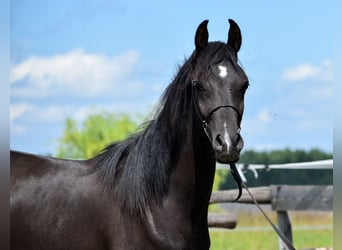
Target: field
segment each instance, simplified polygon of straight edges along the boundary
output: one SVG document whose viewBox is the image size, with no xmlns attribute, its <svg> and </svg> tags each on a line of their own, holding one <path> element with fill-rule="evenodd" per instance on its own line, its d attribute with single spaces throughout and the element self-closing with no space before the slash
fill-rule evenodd
<svg viewBox="0 0 342 250">
<path fill-rule="evenodd" d="M 278 238 L 276 234 L 268 224 L 266 220 L 259 214 L 253 213 L 239 213 L 237 227 L 232 230 L 210 229 L 211 241 L 211 249 L 216 250 L 221 250 L 225 249 L 234 250 L 275 250 L 279 248 Z M 306 249 L 316 247 L 333 247 L 333 213 L 293 212 L 289 213 L 291 219 L 294 245 L 296 249 Z M 268 214 L 275 223 L 276 221 L 276 216 L 275 212 L 269 211 Z"/>
</svg>

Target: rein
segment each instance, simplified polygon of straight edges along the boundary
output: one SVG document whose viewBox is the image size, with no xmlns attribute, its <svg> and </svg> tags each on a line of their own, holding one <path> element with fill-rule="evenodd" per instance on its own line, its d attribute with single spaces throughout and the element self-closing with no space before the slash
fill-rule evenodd
<svg viewBox="0 0 342 250">
<path fill-rule="evenodd" d="M 254 203 L 265 218 L 270 224 L 274 230 L 287 247 L 290 250 L 296 250 L 294 246 L 292 244 L 283 234 L 264 211 L 258 203 L 257 201 L 248 188 L 246 184 L 242 181 L 240 176 L 237 170 L 235 163 L 231 163 L 230 166 L 231 169 L 235 169 L 236 173 L 232 172 L 232 173 L 236 182 L 238 183 L 239 187 L 239 194 L 238 199 L 241 195 L 241 185 L 245 188 L 247 192 L 250 196 Z M 240 183 L 238 181 L 239 179 Z M 236 198 L 235 201 L 237 200 Z"/>
</svg>

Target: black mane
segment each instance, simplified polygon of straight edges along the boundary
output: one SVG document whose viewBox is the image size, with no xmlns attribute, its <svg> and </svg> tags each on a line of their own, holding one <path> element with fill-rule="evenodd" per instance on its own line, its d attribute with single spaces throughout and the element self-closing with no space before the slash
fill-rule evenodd
<svg viewBox="0 0 342 250">
<path fill-rule="evenodd" d="M 201 55 L 195 52 L 185 62 L 179 69 L 171 84 L 166 89 L 158 106 L 158 110 L 155 115 L 155 118 L 149 122 L 144 130 L 136 134 L 124 141 L 113 144 L 108 147 L 99 155 L 90 160 L 96 168 L 101 181 L 109 191 L 115 192 L 124 211 L 137 212 L 142 212 L 152 202 L 161 202 L 162 198 L 168 193 L 168 187 L 169 177 L 174 165 L 178 158 L 181 148 L 186 137 L 186 128 L 188 128 L 192 118 L 192 112 L 191 83 L 190 75 L 197 60 Z M 201 52 L 203 54 L 203 65 L 200 65 L 203 71 L 207 71 L 209 66 L 217 63 L 224 58 L 227 58 L 228 48 L 226 44 L 219 42 L 208 43 L 206 50 Z"/>
</svg>

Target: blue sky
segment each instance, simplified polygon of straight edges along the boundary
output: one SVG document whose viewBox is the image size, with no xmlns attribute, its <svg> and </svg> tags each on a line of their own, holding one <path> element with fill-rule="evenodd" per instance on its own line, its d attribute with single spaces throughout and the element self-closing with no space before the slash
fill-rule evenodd
<svg viewBox="0 0 342 250">
<path fill-rule="evenodd" d="M 72 117 L 81 121 L 94 109 L 141 114 L 149 113 L 176 72 L 177 66 L 194 50 L 194 34 L 199 22 L 209 18 L 209 40 L 227 41 L 228 18 L 233 18 L 241 28 L 243 40 L 239 58 L 250 80 L 251 85 L 246 94 L 242 132 L 246 149 L 268 150 L 286 147 L 308 149 L 315 147 L 331 152 L 333 147 L 333 71 L 334 67 L 333 40 L 337 35 L 338 1 L 236 1 L 162 1 L 99 1 L 77 0 L 71 1 L 11 0 L 10 38 L 11 43 L 10 84 L 11 97 L 10 108 L 10 132 L 11 148 L 34 153 L 54 153 L 57 139 L 62 135 L 66 117 Z"/>
</svg>

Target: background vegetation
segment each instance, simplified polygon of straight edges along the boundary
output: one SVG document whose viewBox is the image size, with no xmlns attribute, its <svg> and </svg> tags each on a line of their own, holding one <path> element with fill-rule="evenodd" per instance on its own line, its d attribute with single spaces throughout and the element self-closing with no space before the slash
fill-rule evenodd
<svg viewBox="0 0 342 250">
<path fill-rule="evenodd" d="M 87 159 L 94 156 L 102 151 L 106 147 L 112 143 L 118 141 L 123 140 L 136 131 L 140 122 L 142 119 L 137 116 L 133 117 L 122 113 L 113 113 L 102 111 L 88 116 L 80 125 L 75 119 L 69 118 L 66 119 L 63 135 L 58 139 L 57 144 L 58 142 L 56 157 L 76 159 Z"/>
</svg>

